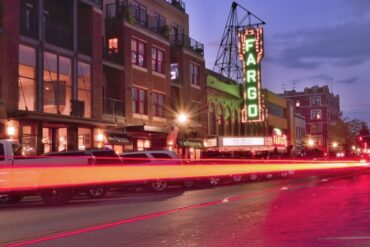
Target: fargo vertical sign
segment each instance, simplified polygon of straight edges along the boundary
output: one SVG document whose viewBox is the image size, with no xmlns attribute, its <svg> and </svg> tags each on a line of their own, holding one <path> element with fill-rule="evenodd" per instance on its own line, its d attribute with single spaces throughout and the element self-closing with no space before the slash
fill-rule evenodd
<svg viewBox="0 0 370 247">
<path fill-rule="evenodd" d="M 262 59 L 264 54 L 263 45 L 263 29 L 260 27 L 256 28 L 250 27 L 239 33 L 239 56 L 242 62 L 243 66 L 243 75 L 245 83 L 244 88 L 244 106 L 242 112 L 242 122 L 259 122 L 264 120 L 264 115 L 262 109 L 261 82 L 261 72 L 260 63 Z"/>
</svg>

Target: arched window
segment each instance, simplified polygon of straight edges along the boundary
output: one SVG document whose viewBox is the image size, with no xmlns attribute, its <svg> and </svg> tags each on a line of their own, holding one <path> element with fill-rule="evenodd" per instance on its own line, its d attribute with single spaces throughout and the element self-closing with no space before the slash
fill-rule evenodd
<svg viewBox="0 0 370 247">
<path fill-rule="evenodd" d="M 211 135 L 215 135 L 217 134 L 216 127 L 216 111 L 214 103 L 213 105 L 212 103 L 209 107 L 209 129 L 208 133 Z"/>
<path fill-rule="evenodd" d="M 221 105 L 219 105 L 218 108 L 218 113 L 217 111 L 218 117 L 217 115 L 218 133 L 216 133 L 220 136 L 224 136 L 225 132 L 225 126 L 224 115 L 224 111 Z"/>
<path fill-rule="evenodd" d="M 238 136 L 240 135 L 239 130 L 239 113 L 236 109 L 234 112 L 234 136 Z"/>
</svg>

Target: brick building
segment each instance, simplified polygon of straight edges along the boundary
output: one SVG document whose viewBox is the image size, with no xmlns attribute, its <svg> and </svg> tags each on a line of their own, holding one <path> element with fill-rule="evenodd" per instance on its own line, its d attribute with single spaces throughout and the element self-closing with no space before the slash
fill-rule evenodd
<svg viewBox="0 0 370 247">
<path fill-rule="evenodd" d="M 340 105 L 340 100 L 339 95 L 335 95 L 331 93 L 328 86 L 314 86 L 310 88 L 305 88 L 303 92 L 289 91 L 285 91 L 282 96 L 294 102 L 295 107 L 294 111 L 304 116 L 306 120 L 306 127 L 307 135 L 315 141 L 315 148 L 319 149 L 323 152 L 328 152 L 330 143 L 335 137 L 335 123 L 341 118 Z"/>
<path fill-rule="evenodd" d="M 126 1 L 102 0 L 1 0 L 0 5 L 0 106 L 1 134 L 3 138 L 13 138 L 24 144 L 30 153 L 41 153 L 53 151 L 89 148 L 95 146 L 109 145 L 119 151 L 167 147 L 166 139 L 168 131 L 173 124 L 176 111 L 180 110 L 170 103 L 179 97 L 191 110 L 198 109 L 193 115 L 195 132 L 199 137 L 202 133 L 203 119 L 198 115 L 203 104 L 201 96 L 205 89 L 205 74 L 203 52 L 203 45 L 189 38 L 189 23 L 184 4 L 178 0 Z M 177 64 L 179 76 L 171 82 L 171 64 Z M 16 129 L 15 134 L 9 135 L 9 128 Z"/>
</svg>

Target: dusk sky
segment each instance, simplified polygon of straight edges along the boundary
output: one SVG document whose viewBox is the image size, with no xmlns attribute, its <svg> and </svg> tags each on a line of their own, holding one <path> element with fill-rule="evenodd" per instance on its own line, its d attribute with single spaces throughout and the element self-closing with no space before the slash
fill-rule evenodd
<svg viewBox="0 0 370 247">
<path fill-rule="evenodd" d="M 341 107 L 344 116 L 361 119 L 370 123 L 370 0 L 312 0 L 308 1 L 298 0 L 239 0 L 238 3 L 268 23 L 264 26 L 265 36 L 265 57 L 262 63 L 262 85 L 275 93 L 281 93 L 283 89 L 292 90 L 294 86 L 296 90 L 303 90 L 306 86 L 321 85 L 327 85 L 332 88 L 334 93 L 340 95 Z M 229 12 L 233 0 L 185 0 L 187 13 L 190 17 L 190 36 L 205 44 L 205 55 L 207 68 L 213 69 L 216 56 Z"/>
</svg>

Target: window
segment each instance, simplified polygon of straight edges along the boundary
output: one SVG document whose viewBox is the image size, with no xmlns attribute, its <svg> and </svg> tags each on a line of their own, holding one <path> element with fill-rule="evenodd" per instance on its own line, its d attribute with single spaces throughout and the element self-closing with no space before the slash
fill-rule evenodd
<svg viewBox="0 0 370 247">
<path fill-rule="evenodd" d="M 209 134 L 212 135 L 216 135 L 216 114 L 215 107 L 212 103 L 212 105 L 210 105 L 209 110 Z"/>
<path fill-rule="evenodd" d="M 150 148 L 151 146 L 151 141 L 149 140 L 142 140 L 138 139 L 137 142 L 137 150 L 139 151 L 143 151 Z"/>
<path fill-rule="evenodd" d="M 118 38 L 112 38 L 108 40 L 108 50 L 109 54 L 117 54 L 118 52 Z"/>
<path fill-rule="evenodd" d="M 311 134 L 317 134 L 322 133 L 322 127 L 323 127 L 321 123 L 313 123 L 315 124 L 311 124 Z"/>
<path fill-rule="evenodd" d="M 165 153 L 151 153 L 151 155 L 152 155 L 154 159 L 161 159 L 159 160 L 164 159 L 171 159 L 173 158 L 169 155 Z"/>
<path fill-rule="evenodd" d="M 139 3 L 134 3 L 133 6 L 135 13 L 135 17 L 139 23 L 141 25 L 146 26 L 147 24 L 147 8 L 143 5 Z"/>
<path fill-rule="evenodd" d="M 156 31 L 161 31 L 164 27 L 166 24 L 166 18 L 161 15 L 157 13 L 155 13 L 154 18 L 154 24 Z"/>
<path fill-rule="evenodd" d="M 153 47 L 152 50 L 152 70 L 156 72 L 163 73 L 164 73 L 164 55 L 164 51 L 161 50 L 155 47 Z"/>
<path fill-rule="evenodd" d="M 92 99 L 91 94 L 91 72 L 90 65 L 85 63 L 79 62 L 78 63 L 78 100 L 82 102 L 83 102 L 84 108 L 84 112 L 83 116 L 86 117 L 91 117 L 92 102 L 91 99 Z"/>
<path fill-rule="evenodd" d="M 190 79 L 191 85 L 193 85 L 200 86 L 199 73 L 199 66 L 193 63 L 190 63 Z"/>
<path fill-rule="evenodd" d="M 132 88 L 132 112 L 134 113 L 143 114 L 147 114 L 147 94 L 146 90 L 141 89 L 137 88 Z"/>
<path fill-rule="evenodd" d="M 132 59 L 132 63 L 140 66 L 145 67 L 146 65 L 146 58 L 145 60 L 146 55 L 145 52 L 146 48 L 146 44 L 143 42 L 136 39 L 132 39 L 131 43 Z"/>
<path fill-rule="evenodd" d="M 271 103 L 269 103 L 268 106 L 268 110 L 270 114 L 283 118 L 287 117 L 286 116 L 286 110 L 282 107 L 278 105 Z"/>
<path fill-rule="evenodd" d="M 159 93 L 153 93 L 153 112 L 154 116 L 160 117 L 164 117 L 164 95 Z"/>
<path fill-rule="evenodd" d="M 19 45 L 19 76 L 18 81 L 19 87 L 18 110 L 28 110 L 33 111 L 35 110 L 36 96 L 36 51 L 34 48 L 22 45 Z"/>
<path fill-rule="evenodd" d="M 70 102 L 72 98 L 71 61 L 70 59 L 47 52 L 44 52 L 44 82 L 43 89 L 44 97 L 44 103 L 43 108 L 44 112 L 61 114 L 65 115 L 69 115 L 71 110 L 71 106 Z"/>
<path fill-rule="evenodd" d="M 322 118 L 322 114 L 320 109 L 315 109 L 317 110 L 311 110 L 311 120 L 318 120 Z"/>
<path fill-rule="evenodd" d="M 310 105 L 313 106 L 320 106 L 321 104 L 321 97 L 319 96 L 312 96 L 314 97 L 310 97 Z"/>
</svg>

